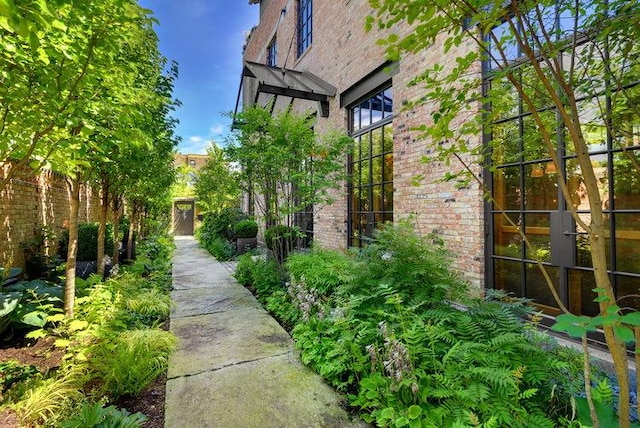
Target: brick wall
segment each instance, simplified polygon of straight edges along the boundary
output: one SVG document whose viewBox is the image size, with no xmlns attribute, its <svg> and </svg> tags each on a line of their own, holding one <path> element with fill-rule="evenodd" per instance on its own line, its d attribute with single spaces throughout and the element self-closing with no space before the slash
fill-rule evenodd
<svg viewBox="0 0 640 428">
<path fill-rule="evenodd" d="M 471 48 L 470 44 L 461 48 L 459 52 L 452 51 L 446 56 L 422 53 L 402 58 L 398 72 L 392 77 L 394 101 L 394 221 L 414 215 L 419 231 L 425 234 L 435 232 L 445 240 L 447 246 L 456 256 L 455 264 L 475 286 L 481 286 L 484 278 L 484 225 L 482 192 L 477 183 L 466 189 L 458 190 L 450 183 L 435 183 L 447 170 L 446 165 L 421 163 L 421 158 L 428 152 L 428 142 L 420 139 L 412 127 L 429 123 L 432 106 L 426 105 L 408 111 L 402 107 L 408 101 L 418 99 L 423 94 L 418 86 L 408 87 L 409 81 L 431 64 L 451 64 L 459 53 Z M 367 33 L 364 29 L 365 18 L 371 11 L 367 0 L 315 1 L 313 5 L 313 44 L 297 59 L 295 38 L 296 18 L 296 0 L 263 0 L 264 12 L 245 49 L 244 59 L 262 63 L 266 61 L 266 47 L 276 34 L 278 50 L 277 66 L 304 71 L 309 71 L 337 88 L 338 96 L 330 100 L 330 113 L 328 118 L 318 117 L 315 130 L 320 133 L 330 129 L 347 130 L 348 111 L 339 105 L 339 95 L 385 63 L 384 49 L 375 43 L 384 33 L 374 31 Z M 347 203 L 346 185 L 334 195 L 336 202 L 330 206 L 316 207 L 314 234 L 317 242 L 327 247 L 344 248 L 347 242 Z M 297 110 L 317 109 L 316 103 L 296 100 L 293 105 Z M 419 173 L 425 177 L 420 186 L 412 186 L 411 181 Z M 406 27 L 390 29 L 401 36 L 411 30 Z M 287 12 L 281 15 L 282 8 Z"/>
<path fill-rule="evenodd" d="M 0 266 L 24 266 L 24 255 L 20 244 L 33 240 L 41 231 L 44 225 L 57 234 L 61 233 L 63 225 L 69 220 L 69 195 L 64 177 L 52 171 L 44 171 L 39 174 L 34 174 L 30 168 L 26 167 L 17 171 L 13 178 L 4 190 L 0 192 Z M 94 222 L 98 220 L 99 210 L 99 194 L 88 186 L 82 186 L 80 194 L 79 222 Z M 4 174 L 4 170 L 0 168 L 0 173 Z M 56 251 L 53 247 L 49 251 Z"/>
</svg>

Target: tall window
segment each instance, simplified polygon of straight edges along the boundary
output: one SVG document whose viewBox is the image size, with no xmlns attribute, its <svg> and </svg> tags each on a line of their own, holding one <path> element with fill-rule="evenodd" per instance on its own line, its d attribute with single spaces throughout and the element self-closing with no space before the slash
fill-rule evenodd
<svg viewBox="0 0 640 428">
<path fill-rule="evenodd" d="M 266 65 L 271 66 L 275 67 L 277 64 L 277 49 L 276 38 L 274 35 L 274 37 L 267 47 L 267 60 Z"/>
<path fill-rule="evenodd" d="M 297 21 L 297 54 L 299 58 L 310 46 L 312 42 L 312 18 L 313 0 L 298 0 L 297 14 L 298 12 Z"/>
<path fill-rule="evenodd" d="M 549 313 L 557 313 L 556 304 L 534 259 L 542 261 L 565 305 L 575 314 L 596 315 L 599 311 L 593 290 L 596 286 L 590 254 L 590 245 L 584 230 L 572 218 L 570 208 L 576 209 L 579 217 L 588 225 L 591 218 L 583 172 L 577 162 L 574 148 L 554 103 L 527 62 L 513 69 L 536 107 L 532 109 L 506 79 L 495 78 L 496 64 L 488 60 L 485 66 L 486 87 L 502 94 L 498 105 L 494 105 L 489 137 L 493 142 L 491 182 L 494 201 L 489 206 L 490 221 L 492 226 L 488 246 L 491 250 L 487 270 L 495 287 L 533 300 Z M 564 51 L 558 52 L 557 63 L 574 67 L 584 86 L 576 87 L 578 113 L 602 200 L 606 227 L 608 269 L 618 298 L 624 298 L 620 306 L 640 308 L 639 290 L 640 284 L 640 170 L 640 116 L 637 109 L 630 107 L 640 95 L 640 71 L 629 66 L 611 47 L 614 43 L 584 40 L 572 50 L 571 42 Z M 550 130 L 558 151 L 559 167 L 555 166 L 541 137 L 541 126 L 533 120 L 534 113 L 540 117 L 545 130 Z M 562 27 L 574 22 L 573 18 L 548 9 L 549 17 L 555 21 L 555 33 L 561 38 L 568 30 Z M 615 84 L 602 78 L 604 66 L 610 70 L 620 67 L 621 80 Z M 514 44 L 511 49 L 503 49 L 508 59 L 516 62 L 521 54 Z M 564 177 L 571 198 L 566 198 L 559 185 L 558 177 Z M 528 249 L 519 237 L 518 229 L 523 230 L 533 247 Z M 504 24 L 493 30 L 499 36 L 509 31 L 508 24 Z"/>
<path fill-rule="evenodd" d="M 393 111 L 393 95 L 391 87 L 386 87 L 363 100 L 349 109 L 351 135 L 354 139 L 354 149 L 348 163 L 348 172 L 350 177 L 348 207 L 348 246 L 360 247 L 369 242 L 375 227 L 386 221 L 393 221 L 393 129 L 392 125 Z"/>
</svg>

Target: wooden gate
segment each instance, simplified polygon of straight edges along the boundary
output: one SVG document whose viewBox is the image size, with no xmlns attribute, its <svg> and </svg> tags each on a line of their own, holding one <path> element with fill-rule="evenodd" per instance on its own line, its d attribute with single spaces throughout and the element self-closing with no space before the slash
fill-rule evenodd
<svg viewBox="0 0 640 428">
<path fill-rule="evenodd" d="M 194 235 L 194 201 L 176 201 L 174 204 L 174 235 Z"/>
</svg>

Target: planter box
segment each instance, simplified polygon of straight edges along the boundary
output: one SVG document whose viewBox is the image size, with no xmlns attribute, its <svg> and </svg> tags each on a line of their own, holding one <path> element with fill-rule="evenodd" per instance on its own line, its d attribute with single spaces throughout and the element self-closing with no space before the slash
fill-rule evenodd
<svg viewBox="0 0 640 428">
<path fill-rule="evenodd" d="M 255 237 L 251 238 L 237 238 L 236 242 L 236 246 L 237 254 L 242 254 L 248 251 L 257 247 L 257 239 L 258 238 Z"/>
</svg>

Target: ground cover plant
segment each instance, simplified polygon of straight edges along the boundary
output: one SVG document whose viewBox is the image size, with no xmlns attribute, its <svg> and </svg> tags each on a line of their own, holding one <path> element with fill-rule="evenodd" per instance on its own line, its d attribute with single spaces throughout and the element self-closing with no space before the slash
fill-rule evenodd
<svg viewBox="0 0 640 428">
<path fill-rule="evenodd" d="M 217 212 L 210 212 L 205 215 L 201 226 L 196 233 L 200 245 L 220 261 L 231 260 L 236 254 L 236 246 L 233 242 L 235 238 L 235 228 L 237 224 L 249 219 L 248 215 L 244 214 L 236 208 L 225 208 Z"/>
<path fill-rule="evenodd" d="M 30 336 L 55 343 L 54 351 L 61 353 L 57 365 L 42 370 L 13 360 L 0 365 L 3 381 L 0 385 L 0 416 L 9 412 L 15 417 L 18 426 L 98 426 L 139 426 L 147 418 L 139 413 L 132 413 L 117 405 L 136 396 L 166 370 L 169 356 L 176 344 L 174 335 L 162 328 L 169 315 L 171 302 L 168 294 L 171 282 L 170 266 L 173 244 L 169 237 L 159 236 L 139 245 L 137 260 L 130 266 L 122 267 L 120 273 L 104 282 L 94 275 L 89 281 L 78 281 L 75 318 L 67 318 L 60 312 L 48 316 L 46 324 L 40 329 L 32 331 Z"/>
<path fill-rule="evenodd" d="M 294 325 L 292 333 L 304 361 L 336 388 L 348 395 L 350 404 L 361 412 L 364 419 L 379 426 L 443 427 L 492 426 L 532 427 L 579 426 L 572 416 L 572 398 L 582 393 L 583 382 L 580 356 L 567 349 L 557 347 L 528 321 L 533 315 L 525 302 L 497 293 L 489 293 L 484 297 L 475 297 L 450 268 L 448 255 L 436 237 L 423 239 L 414 232 L 410 222 L 384 228 L 377 233 L 372 244 L 358 252 L 336 252 L 315 248 L 309 253 L 293 253 L 286 263 L 288 278 L 285 284 L 276 282 L 278 268 L 268 260 L 247 257 L 240 260 L 236 274 L 240 282 L 251 285 L 261 302 L 280 319 L 284 317 Z M 269 277 L 268 284 L 260 280 Z"/>
</svg>

